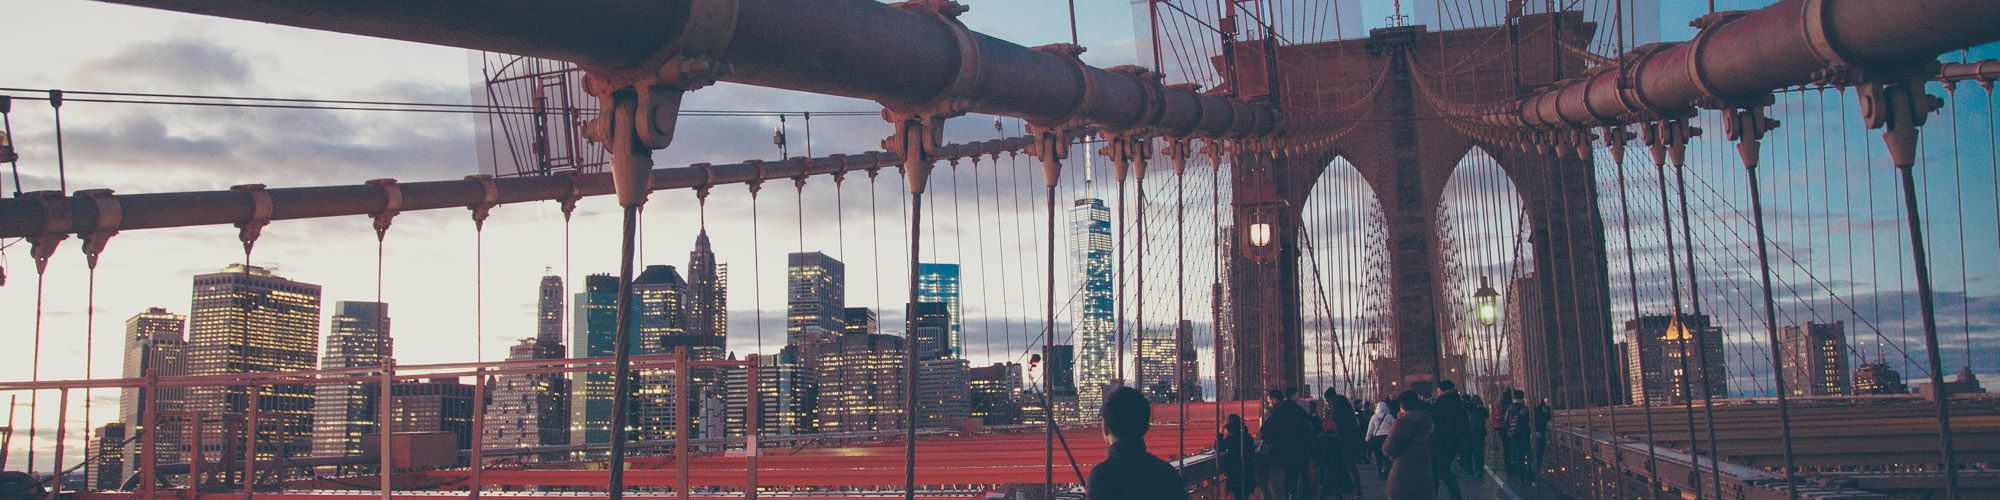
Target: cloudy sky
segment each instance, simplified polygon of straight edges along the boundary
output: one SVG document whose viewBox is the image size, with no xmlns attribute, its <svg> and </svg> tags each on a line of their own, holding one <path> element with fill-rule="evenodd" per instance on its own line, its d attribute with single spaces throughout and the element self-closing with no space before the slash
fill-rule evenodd
<svg viewBox="0 0 2000 500">
<path fill-rule="evenodd" d="M 77 1 L 0 1 L 0 19 L 21 20 L 0 31 L 0 88 L 471 103 L 479 56 L 462 50 Z M 479 117 L 464 114 L 69 103 L 62 109 L 66 182 L 70 190 L 112 188 L 123 194 L 224 189 L 249 182 L 276 187 L 451 179 L 481 171 Z M 541 275 L 580 276 L 615 270 L 618 219 L 609 198 L 586 200 L 568 229 L 553 203 L 498 207 L 478 242 L 467 214 L 458 210 L 407 213 L 397 218 L 382 250 L 382 299 L 392 305 L 399 361 L 412 364 L 502 358 L 512 340 L 533 335 L 534 288 Z M 115 376 L 123 320 L 149 306 L 186 313 L 191 278 L 242 258 L 234 229 L 227 227 L 132 231 L 113 238 L 96 275 L 95 322 L 86 322 L 86 270 L 75 239 L 66 243 L 49 266 L 38 316 L 33 265 L 24 243 L 1 241 L 0 337 L 19 347 L 0 352 L 0 380 L 66 379 Z M 849 178 L 839 191 L 827 179 L 814 179 L 800 196 L 788 183 L 770 183 L 753 204 L 742 186 L 718 188 L 706 207 L 717 252 L 731 266 L 732 349 L 745 353 L 782 345 L 784 253 L 802 249 L 825 251 L 848 262 L 848 304 L 862 306 L 902 303 L 907 229 L 901 184 L 886 176 L 872 188 L 865 178 Z M 966 351 L 975 363 L 1018 359 L 1040 325 L 1042 201 L 1038 170 L 1006 161 L 940 170 L 928 204 L 925 261 L 960 261 L 966 267 Z M 1823 283 L 1848 302 L 1876 305 L 1858 316 L 1906 333 L 1914 284 L 1896 274 L 1908 256 L 1888 253 L 1901 241 L 1885 169 L 1873 177 L 1821 177 L 1804 166 L 1767 189 L 1787 190 L 1812 176 L 1848 189 L 1820 190 L 1778 205 L 1777 217 L 1809 221 L 1781 238 L 1799 259 L 1824 273 L 1792 273 L 1800 291 L 1786 322 L 1838 317 L 1832 305 L 1807 306 L 1813 283 Z M 1959 89 L 1961 147 L 1927 133 L 1927 149 L 1935 159 L 1961 150 L 1963 176 L 1940 174 L 1927 179 L 1941 316 L 1948 332 L 1994 336 L 1992 318 L 2000 317 L 1985 94 Z M 375 300 L 375 244 L 367 217 L 272 223 L 251 259 L 288 277 L 325 286 L 325 315 L 341 300 Z M 1722 149 L 1696 170 L 1716 185 L 1711 199 L 1690 181 L 1699 219 L 1711 223 L 1704 275 L 1727 305 L 1756 287 L 1740 256 L 1742 193 Z M 777 117 L 688 117 L 660 165 L 771 159 Z M 964 20 L 973 29 L 1028 46 L 1069 41 L 1062 0 L 974 0 Z M 1085 60 L 1099 67 L 1148 61 L 1133 11 L 1123 0 L 1077 1 Z M 688 191 L 657 193 L 645 219 L 642 262 L 684 266 L 698 224 L 697 205 Z M 724 84 L 689 95 L 689 110 L 875 111 L 870 102 Z M 23 159 L 19 174 L 26 191 L 56 189 L 55 136 L 49 108 L 41 101 L 17 101 L 11 120 Z M 1190 174 L 1188 240 L 1189 317 L 1205 318 L 1213 239 L 1208 176 Z M 812 140 L 815 154 L 876 149 L 888 129 L 877 117 L 818 116 Z M 1147 322 L 1157 325 L 1172 319 L 1173 261 L 1156 249 L 1132 274 L 1146 276 Z M 1148 178 L 1150 245 L 1166 249 L 1172 180 L 1164 174 Z M 1365 277 L 1332 278 L 1333 314 L 1360 320 L 1366 298 L 1340 289 L 1366 289 Z M 1658 28 L 1664 39 L 1684 39 L 1698 2 L 1668 2 Z M 1823 166 L 1847 157 L 1859 161 L 1882 155 L 1873 135 L 1851 130 L 1852 151 L 1818 156 Z M 1890 209 L 1829 209 L 1803 200 L 1815 193 L 1837 203 L 1871 188 L 1885 197 L 1876 204 Z M 1645 285 L 1665 281 L 1658 238 L 1638 241 Z M 1327 248 L 1366 245 L 1360 225 L 1323 224 Z M 993 138 L 987 116 L 953 120 L 950 141 Z M 1088 194 L 1109 198 L 1105 183 L 1086 187 L 1079 168 L 1062 179 L 1059 202 Z M 1511 222 L 1466 245 L 1469 254 L 1509 247 Z M 1364 0 L 1354 10 L 1361 26 L 1380 27 L 1391 2 Z M 115 393 L 96 391 L 93 424 L 113 414 Z M 1756 365 L 1755 337 L 1731 337 L 1747 367 Z M 1329 265 L 1360 266 L 1365 251 L 1328 256 Z M 1810 97 L 1795 103 L 1800 118 L 1824 122 Z M 39 373 L 32 370 L 34 329 L 41 319 L 42 347 Z M 1642 206 L 1633 223 L 1658 233 L 1657 202 L 1649 222 Z M 1834 241 L 1871 241 L 1881 250 L 1849 252 Z M 1973 360 L 1976 372 L 2000 374 L 2000 358 Z M 787 120 L 796 155 L 803 144 L 798 115 Z M 55 404 L 40 404 L 38 426 L 52 427 Z M 1504 259 L 1465 264 L 1499 275 Z M 1851 255 L 1859 276 L 1829 264 Z M 898 307 L 886 307 L 884 325 L 899 326 Z M 1947 342 L 1947 357 L 1965 355 L 1963 341 Z M 1664 291 L 1647 291 L 1648 308 L 1664 300 Z M 475 245 L 483 247 L 483 273 L 475 273 Z M 1622 298 L 1627 281 L 1614 276 L 1613 295 Z M 1507 197 L 1504 190 L 1476 194 L 1478 201 Z M 483 292 L 483 316 L 475 313 L 475 291 Z M 1108 178 L 1105 164 L 1094 162 L 1094 177 Z M 1068 269 L 1067 252 L 1059 252 L 1059 269 Z"/>
</svg>

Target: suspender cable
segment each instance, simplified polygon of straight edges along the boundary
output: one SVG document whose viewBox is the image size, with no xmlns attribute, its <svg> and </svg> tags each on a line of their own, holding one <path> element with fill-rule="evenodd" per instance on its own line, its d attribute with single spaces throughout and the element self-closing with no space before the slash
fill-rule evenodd
<svg viewBox="0 0 2000 500">
<path fill-rule="evenodd" d="M 66 183 L 66 166 L 63 142 L 61 111 L 63 100 L 63 92 L 59 90 L 50 90 L 48 100 L 52 108 L 54 120 L 54 129 L 57 149 L 59 191 L 65 195 L 68 194 Z"/>
<path fill-rule="evenodd" d="M 1659 190 L 1662 213 L 1662 229 L 1667 250 L 1667 266 L 1670 282 L 1672 310 L 1665 334 L 1671 336 L 1678 325 L 1681 335 L 1698 338 L 1702 333 L 1691 330 L 1683 319 L 1680 275 L 1677 266 L 1679 260 L 1673 236 L 1672 208 L 1669 204 L 1667 171 L 1673 161 L 1659 151 L 1660 145 L 1656 145 L 1654 155 L 1659 176 Z M 1681 368 L 1679 380 L 1681 403 L 1685 419 L 1690 455 L 1696 462 L 1691 464 L 1697 469 L 1691 480 L 1698 500 L 1705 494 L 1699 470 L 1700 447 L 1695 428 L 1691 374 L 1693 374 L 1688 348 L 1691 338 L 1682 338 L 1677 341 Z M 1687 127 L 1684 121 L 1656 122 L 1658 139 L 1670 154 L 1677 156 L 1684 155 Z"/>
<path fill-rule="evenodd" d="M 1176 321 L 1173 325 L 1176 343 L 1172 367 L 1175 374 L 1173 379 L 1177 387 L 1173 388 L 1178 404 L 1178 458 L 1187 456 L 1186 442 L 1188 386 L 1186 379 L 1191 375 L 1184 368 L 1182 358 L 1189 349 L 1186 329 L 1182 328 L 1187 319 L 1185 308 L 1186 291 L 1185 268 L 1185 168 L 1188 144 L 1185 139 L 1176 139 L 1169 147 L 1174 148 L 1173 165 L 1176 183 L 1175 201 L 1176 231 L 1175 263 L 1176 285 Z"/>
<path fill-rule="evenodd" d="M 1695 332 L 1694 337 L 1701 380 L 1704 422 L 1708 447 L 1711 451 L 1710 460 L 1711 476 L 1716 498 L 1723 498 L 1719 459 L 1719 449 L 1716 438 L 1712 396 L 1715 389 L 1709 376 L 1710 362 L 1708 351 L 1708 340 L 1704 332 Z M 1701 300 L 1694 245 L 1691 230 L 1692 213 L 1689 209 L 1686 185 L 1686 166 L 1683 160 L 1675 162 L 1674 168 L 1681 215 L 1680 222 L 1684 244 L 1689 288 L 1689 296 L 1695 317 L 1702 317 L 1704 313 Z M 1673 245 L 1670 237 L 1667 245 Z"/>
<path fill-rule="evenodd" d="M 1964 239 L 1965 234 L 1963 188 L 1964 184 L 1959 151 L 1958 114 L 1956 110 L 1956 82 L 1946 82 L 1944 86 L 1950 106 L 1945 107 L 1949 120 L 1950 136 L 1952 147 L 1954 206 L 1957 212 L 1955 226 L 1959 251 L 1961 282 L 1961 309 L 1965 346 L 1966 366 L 1968 370 L 1973 362 L 1973 347 L 1970 336 L 1969 303 L 1969 279 Z"/>
<path fill-rule="evenodd" d="M 35 319 L 31 358 L 31 381 L 39 381 L 42 328 L 44 312 L 44 283 L 46 279 L 46 258 L 39 258 L 37 262 L 37 271 Z M 38 427 L 38 416 L 37 407 L 39 391 L 31 391 L 30 396 L 28 434 L 26 458 L 26 469 L 31 476 L 35 469 L 35 444 Z M 10 415 L 13 410 L 10 406 Z"/>
<path fill-rule="evenodd" d="M 1615 141 L 1610 147 L 1614 158 L 1619 195 L 1621 231 L 1624 242 L 1631 311 L 1636 326 L 1641 316 L 1639 281 L 1636 270 L 1636 251 L 1631 229 L 1632 216 L 1626 179 L 1625 158 L 1625 143 L 1630 137 L 1630 132 L 1621 125 L 1605 136 L 1611 137 L 1615 134 Z M 1646 464 L 1649 497 L 1657 498 L 1660 488 L 1657 470 L 1657 449 L 1655 444 L 1651 398 L 1642 393 L 1640 398 L 1646 429 L 1646 446 L 1648 458 Z M 1633 362 L 1640 363 L 1638 373 L 1644 373 L 1644 356 L 1633 356 Z M 1623 452 L 1614 450 L 1618 457 L 1623 457 Z"/>
<path fill-rule="evenodd" d="M 1216 384 L 1215 395 L 1215 414 L 1217 425 L 1223 425 L 1223 411 L 1221 374 L 1223 367 L 1219 334 L 1223 327 L 1223 309 L 1220 305 L 1223 299 L 1220 295 L 1222 275 L 1221 271 L 1220 198 L 1220 154 L 1221 146 L 1215 139 L 1210 139 L 1207 146 L 1209 150 L 1208 156 L 1211 169 L 1211 259 L 1212 263 L 1211 278 L 1214 282 L 1210 285 L 1211 323 L 1211 349 L 1215 358 L 1213 369 Z"/>
<path fill-rule="evenodd" d="M 914 500 L 916 484 L 916 405 L 915 394 L 917 363 L 914 320 L 914 307 L 918 304 L 919 248 L 921 237 L 921 203 L 924 195 L 922 183 L 918 181 L 910 184 L 910 243 L 908 289 L 908 306 L 905 317 L 907 334 L 910 341 L 905 353 L 905 375 L 903 397 L 905 424 L 905 500 Z M 929 165 L 918 167 L 928 170 Z"/>
</svg>

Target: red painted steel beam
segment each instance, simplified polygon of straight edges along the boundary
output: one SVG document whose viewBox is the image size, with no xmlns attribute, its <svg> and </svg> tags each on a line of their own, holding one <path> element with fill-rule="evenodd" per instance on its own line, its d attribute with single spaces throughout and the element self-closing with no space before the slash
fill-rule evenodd
<svg viewBox="0 0 2000 500">
<path fill-rule="evenodd" d="M 1517 109 L 1490 110 L 1478 118 L 1491 125 L 1575 129 L 1627 123 L 1658 117 L 1686 116 L 1700 107 L 1724 106 L 1733 100 L 1756 98 L 1781 88 L 1821 81 L 1913 77 L 1941 53 L 2000 40 L 2000 3 L 1992 0 L 1785 0 L 1755 11 L 1710 15 L 1708 28 L 1691 41 L 1642 47 L 1621 58 L 1621 63 L 1557 85 L 1522 100 Z"/>
<path fill-rule="evenodd" d="M 1264 106 L 1162 85 L 1158 79 L 1126 71 L 1115 72 L 1078 63 L 1068 56 L 1034 49 L 968 30 L 946 17 L 869 0 L 706 0 L 702 1 L 600 0 L 549 2 L 538 0 L 265 0 L 254 2 L 219 0 L 108 0 L 117 3 L 400 40 L 571 61 L 601 73 L 651 75 L 686 47 L 727 47 L 719 59 L 734 70 L 718 76 L 720 81 L 872 100 L 894 109 L 922 108 L 942 100 L 963 100 L 971 112 L 1016 117 L 1052 125 L 1075 122 L 1120 130 L 1145 127 L 1203 136 L 1264 136 L 1278 131 L 1277 113 Z"/>
</svg>

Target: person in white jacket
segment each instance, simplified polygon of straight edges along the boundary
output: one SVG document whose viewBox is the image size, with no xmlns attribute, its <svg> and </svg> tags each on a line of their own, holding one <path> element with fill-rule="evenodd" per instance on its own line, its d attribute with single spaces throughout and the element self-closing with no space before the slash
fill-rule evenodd
<svg viewBox="0 0 2000 500">
<path fill-rule="evenodd" d="M 1383 446 L 1396 419 L 1397 410 L 1391 401 L 1383 401 L 1377 403 L 1374 414 L 1371 418 L 1366 431 L 1368 453 L 1373 456 L 1379 479 L 1386 479 L 1390 465 L 1390 460 L 1383 452 Z"/>
</svg>

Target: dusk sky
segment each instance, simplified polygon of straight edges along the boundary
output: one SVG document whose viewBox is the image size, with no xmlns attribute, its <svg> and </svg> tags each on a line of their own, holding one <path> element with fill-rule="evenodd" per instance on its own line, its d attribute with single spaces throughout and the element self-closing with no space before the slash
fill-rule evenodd
<svg viewBox="0 0 2000 500">
<path fill-rule="evenodd" d="M 43 89 L 471 104 L 479 55 L 463 50 L 89 2 L 0 0 L 0 86 L 15 97 L 38 97 Z M 62 109 L 68 190 L 111 188 L 121 194 L 213 190 L 252 182 L 278 187 L 353 184 L 384 177 L 408 181 L 455 179 L 482 171 L 476 114 L 264 109 L 71 102 Z M 475 334 L 475 234 L 466 210 L 411 211 L 396 218 L 385 242 L 382 290 L 393 320 L 399 363 L 501 360 L 514 340 L 533 336 L 535 287 L 544 273 L 583 275 L 616 271 L 618 218 L 612 197 L 585 199 L 571 225 L 570 257 L 565 263 L 563 218 L 552 201 L 495 208 L 483 234 L 483 332 Z M 903 190 L 897 177 L 886 175 L 874 186 L 880 210 L 871 211 L 867 178 L 848 177 L 839 206 L 831 179 L 813 179 L 804 190 L 804 211 L 790 182 L 770 182 L 759 196 L 755 226 L 744 186 L 719 186 L 708 200 L 707 216 L 717 255 L 730 266 L 731 348 L 743 355 L 758 350 L 759 301 L 766 353 L 783 345 L 785 252 L 821 250 L 846 261 L 849 306 L 882 307 L 884 329 L 900 331 L 907 253 Z M 1805 283 L 1818 279 L 1846 299 L 1909 298 L 1916 285 L 1895 279 L 1909 260 L 1886 247 L 1849 260 L 1848 240 L 1906 245 L 1895 221 L 1900 214 L 1877 133 L 1858 131 L 1852 94 L 1826 94 L 1827 108 L 1810 91 L 1799 96 L 1773 144 L 1792 142 L 1810 167 L 1773 166 L 1766 194 L 1777 198 L 1818 181 L 1795 201 L 1776 201 L 1775 217 L 1809 221 L 1787 235 L 1790 254 L 1826 275 L 1792 274 L 1803 296 L 1828 296 Z M 940 166 L 927 200 L 924 261 L 963 263 L 966 283 L 966 352 L 975 366 L 1021 358 L 1041 320 L 1041 174 L 1023 157 L 1015 170 Z M 1926 206 L 1948 368 L 1964 365 L 1965 334 L 1986 347 L 2000 334 L 2000 252 L 1988 96 L 1976 86 L 1960 86 L 1950 110 L 1933 116 L 1926 132 Z M 111 240 L 96 274 L 94 378 L 118 376 L 123 321 L 150 306 L 187 314 L 192 277 L 244 259 L 233 226 L 126 231 Z M 31 372 L 37 280 L 25 241 L 0 241 L 7 280 L 0 293 L 0 379 L 77 379 L 86 376 L 86 270 L 77 239 L 69 239 L 49 265 L 43 292 L 41 373 Z M 376 248 L 368 217 L 271 223 L 250 259 L 286 277 L 325 286 L 322 316 L 331 316 L 335 301 L 375 300 Z M 1698 160 L 1693 172 L 1719 191 L 1694 209 L 1718 227 L 1704 277 L 1722 284 L 1710 307 L 1747 312 L 1736 290 L 1755 279 L 1732 256 L 1742 227 L 1728 187 L 1743 184 L 1732 151 L 1717 148 Z M 682 119 L 673 147 L 654 155 L 661 166 L 777 158 L 770 140 L 777 117 L 691 117 Z M 1024 45 L 1068 42 L 1067 3 L 1057 0 L 972 0 L 963 21 L 972 29 Z M 1148 63 L 1133 6 L 1122 0 L 1078 0 L 1079 36 L 1086 61 L 1099 66 Z M 642 262 L 685 267 L 697 226 L 697 204 L 689 191 L 657 192 L 646 211 Z M 726 84 L 689 94 L 687 109 L 875 112 L 872 102 Z M 24 191 L 57 189 L 55 130 L 46 102 L 17 99 L 11 116 Z M 1206 325 L 1213 237 L 1205 165 L 1188 173 L 1188 311 Z M 875 116 L 823 116 L 814 119 L 813 153 L 875 151 L 889 128 Z M 1171 247 L 1171 174 L 1148 177 L 1153 244 Z M 1706 10 L 1704 2 L 1664 0 L 1660 37 L 1679 41 L 1692 33 L 1684 22 Z M 1095 185 L 1086 189 L 1079 161 L 1060 187 L 1059 206 L 1087 193 L 1111 200 L 1108 166 L 1094 161 Z M 1131 271 L 1147 275 L 1147 294 L 1171 294 L 1174 260 L 1162 249 Z M 1873 172 L 1878 211 L 1808 203 L 1859 201 L 1870 179 L 1820 171 L 1845 159 L 1852 172 Z M 953 119 L 948 142 L 995 138 L 991 116 Z M 1629 318 L 1618 233 L 1606 228 L 1612 244 L 1614 317 Z M 1915 310 L 1878 306 L 1861 314 L 1898 337 Z M 1389 0 L 1364 0 L 1358 14 L 1364 27 L 1380 27 L 1390 12 Z M 1609 161 L 1599 156 L 1606 224 L 1618 222 Z M 1761 326 L 1724 319 L 1733 345 L 1761 343 Z M 1821 155 L 1821 138 L 1806 140 L 1806 129 L 1847 132 L 1847 148 Z M 115 415 L 117 391 L 94 391 L 94 425 Z M 1971 365 L 1991 386 L 2000 374 L 2000 355 L 1986 350 Z M 1658 234 L 1656 190 L 1632 194 L 1655 207 L 1650 223 L 1639 209 L 1634 230 Z M 1174 318 L 1170 300 L 1149 299 L 1146 322 L 1159 326 Z M 1660 241 L 1639 240 L 1642 272 L 1659 269 Z M 1067 241 L 1058 240 L 1058 304 L 1068 276 Z M 1791 318 L 1848 319 L 1848 315 L 1797 306 Z M 794 156 L 804 153 L 800 116 L 787 118 Z M 54 393 L 44 393 L 38 425 L 52 428 Z M 1365 243 L 1364 236 L 1348 228 L 1326 235 L 1351 246 Z M 2000 56 L 1990 44 L 1966 55 L 1973 60 Z M 1756 385 L 1745 377 L 1731 391 L 1750 394 Z M 1753 8 L 1768 2 L 1724 2 L 1723 8 Z M 1909 355 L 1921 361 L 1921 342 L 1911 340 Z M 1955 117 L 1958 144 L 1946 135 Z"/>
</svg>

